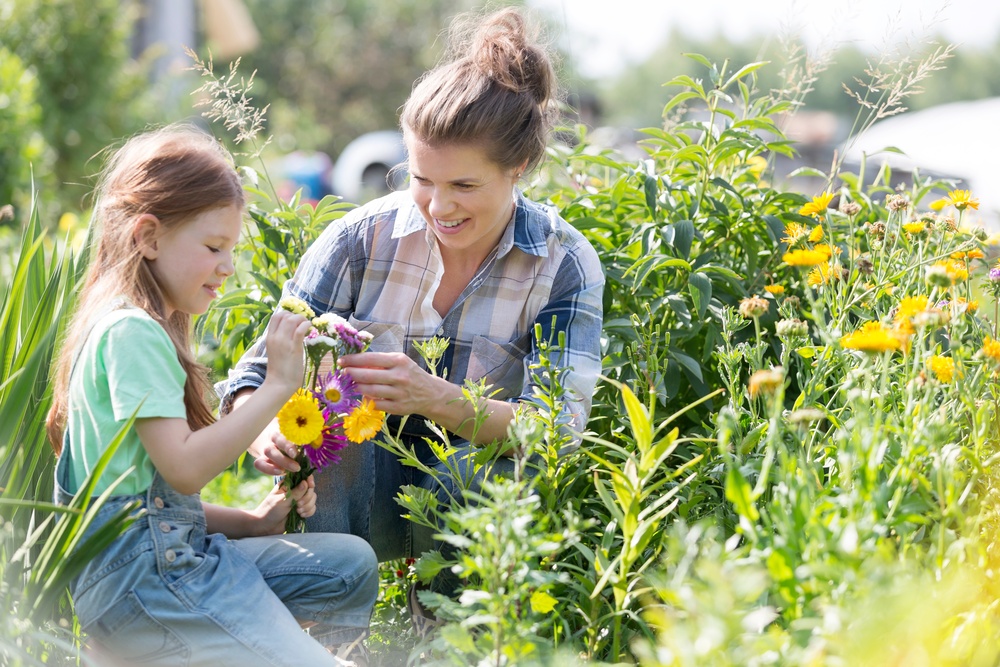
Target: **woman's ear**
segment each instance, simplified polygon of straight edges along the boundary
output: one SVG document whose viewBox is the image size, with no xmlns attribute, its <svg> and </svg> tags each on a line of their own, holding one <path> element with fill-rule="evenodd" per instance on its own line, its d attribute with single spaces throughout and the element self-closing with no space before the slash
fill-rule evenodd
<svg viewBox="0 0 1000 667">
<path fill-rule="evenodd" d="M 157 217 L 151 214 L 142 214 L 136 218 L 133 227 L 133 239 L 143 257 L 149 260 L 156 259 L 158 252 L 158 239 L 160 235 L 161 225 Z"/>
</svg>

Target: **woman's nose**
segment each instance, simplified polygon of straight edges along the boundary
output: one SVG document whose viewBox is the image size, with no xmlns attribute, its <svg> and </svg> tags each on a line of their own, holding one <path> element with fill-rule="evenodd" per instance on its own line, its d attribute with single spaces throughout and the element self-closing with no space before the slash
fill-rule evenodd
<svg viewBox="0 0 1000 667">
<path fill-rule="evenodd" d="M 440 219 L 443 218 L 452 211 L 453 207 L 451 201 L 446 192 L 440 189 L 435 189 L 430 196 L 428 204 L 428 211 L 432 217 Z"/>
</svg>

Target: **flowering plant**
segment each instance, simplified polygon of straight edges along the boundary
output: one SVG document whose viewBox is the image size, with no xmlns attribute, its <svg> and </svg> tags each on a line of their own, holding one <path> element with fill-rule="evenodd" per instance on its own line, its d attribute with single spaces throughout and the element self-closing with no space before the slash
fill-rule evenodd
<svg viewBox="0 0 1000 667">
<path fill-rule="evenodd" d="M 296 460 L 301 470 L 286 473 L 282 483 L 286 489 L 292 489 L 314 472 L 341 460 L 337 453 L 351 442 L 360 443 L 373 437 L 381 429 L 385 414 L 374 406 L 374 401 L 359 394 L 350 375 L 338 368 L 337 361 L 340 355 L 360 353 L 366 350 L 372 335 L 355 329 L 343 318 L 330 312 L 317 317 L 305 302 L 295 297 L 285 297 L 280 300 L 278 307 L 311 319 L 312 328 L 305 340 L 306 361 L 305 382 L 277 413 L 279 431 L 286 439 L 300 447 Z M 301 532 L 303 523 L 297 512 L 291 511 L 286 522 L 286 532 Z M 331 364 L 324 364 L 329 357 Z"/>
</svg>

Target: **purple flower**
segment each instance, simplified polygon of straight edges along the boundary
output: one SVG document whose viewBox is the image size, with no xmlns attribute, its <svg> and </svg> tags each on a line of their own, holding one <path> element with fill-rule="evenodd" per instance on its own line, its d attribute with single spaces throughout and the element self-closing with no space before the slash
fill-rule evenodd
<svg viewBox="0 0 1000 667">
<path fill-rule="evenodd" d="M 345 321 L 336 323 L 333 328 L 345 347 L 345 354 L 351 354 L 358 353 L 364 350 L 367 345 L 367 339 L 363 338 L 356 329 Z"/>
<path fill-rule="evenodd" d="M 988 276 L 989 281 L 993 283 L 1000 283 L 1000 267 L 990 269 Z"/>
<path fill-rule="evenodd" d="M 362 399 L 351 376 L 339 368 L 333 372 L 329 373 L 320 381 L 317 393 L 320 399 L 326 406 L 329 411 L 335 414 L 348 413 Z"/>
<path fill-rule="evenodd" d="M 342 422 L 337 422 L 324 428 L 322 438 L 311 444 L 302 448 L 313 468 L 321 469 L 330 464 L 340 464 L 341 458 L 335 453 L 349 445 L 348 439 L 341 432 Z"/>
</svg>

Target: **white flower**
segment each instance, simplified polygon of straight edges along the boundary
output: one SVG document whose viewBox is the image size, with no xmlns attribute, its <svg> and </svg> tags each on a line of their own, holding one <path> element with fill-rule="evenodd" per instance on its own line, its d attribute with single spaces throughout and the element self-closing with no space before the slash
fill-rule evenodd
<svg viewBox="0 0 1000 667">
<path fill-rule="evenodd" d="M 334 326 L 341 324 L 347 324 L 347 320 L 340 316 L 332 312 L 328 312 L 316 317 L 312 319 L 313 326 L 323 332 L 328 333 L 332 331 Z"/>
</svg>

